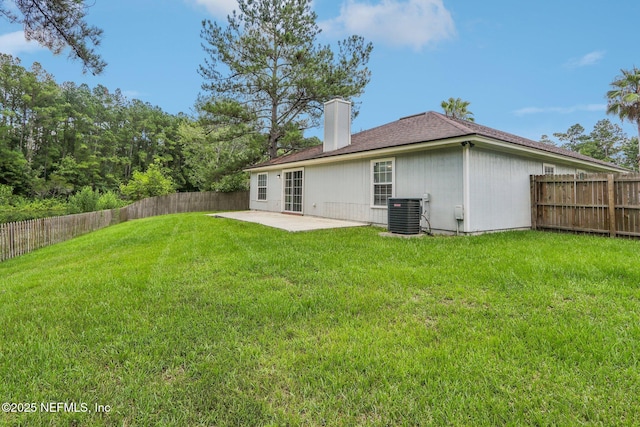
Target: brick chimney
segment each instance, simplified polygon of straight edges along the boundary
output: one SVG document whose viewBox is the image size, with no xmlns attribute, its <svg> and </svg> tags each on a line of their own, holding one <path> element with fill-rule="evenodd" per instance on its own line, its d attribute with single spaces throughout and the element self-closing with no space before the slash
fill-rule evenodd
<svg viewBox="0 0 640 427">
<path fill-rule="evenodd" d="M 324 104 L 324 133 L 323 152 L 333 151 L 351 144 L 351 102 L 343 100 L 338 97 L 329 101 Z"/>
</svg>

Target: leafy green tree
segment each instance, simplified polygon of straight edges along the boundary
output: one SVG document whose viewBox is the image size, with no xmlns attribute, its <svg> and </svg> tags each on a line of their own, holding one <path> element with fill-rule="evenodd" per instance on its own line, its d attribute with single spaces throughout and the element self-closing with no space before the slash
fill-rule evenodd
<svg viewBox="0 0 640 427">
<path fill-rule="evenodd" d="M 543 134 L 540 139 L 539 142 L 546 144 L 555 145 L 555 142 L 549 138 L 549 136 L 545 134 Z"/>
<path fill-rule="evenodd" d="M 604 119 L 597 122 L 589 136 L 591 150 L 583 150 L 583 153 L 592 157 L 611 162 L 617 162 L 619 158 L 621 147 L 628 138 L 620 126 L 612 123 L 608 119 Z"/>
<path fill-rule="evenodd" d="M 180 135 L 179 128 L 182 123 L 192 123 L 194 120 L 184 114 L 172 115 L 164 112 L 156 107 L 154 110 L 153 120 L 155 121 L 158 130 L 153 141 L 154 148 L 154 158 L 164 165 L 168 174 L 174 183 L 177 189 L 186 190 L 194 190 L 185 176 L 185 166 L 184 149 Z"/>
<path fill-rule="evenodd" d="M 450 98 L 446 101 L 442 101 L 441 106 L 446 116 L 463 120 L 474 122 L 473 113 L 468 110 L 468 106 L 470 105 L 470 101 L 464 101 L 459 98 Z"/>
<path fill-rule="evenodd" d="M 226 117 L 228 122 L 256 123 L 256 131 L 269 135 L 263 151 L 272 159 L 281 153 L 283 141 L 287 141 L 287 150 L 298 148 L 303 141 L 300 136 L 305 130 L 319 125 L 323 110 L 323 103 L 337 96 L 349 99 L 360 96 L 370 80 L 370 70 L 366 67 L 373 47 L 360 36 L 352 36 L 338 43 L 337 55 L 330 47 L 316 44 L 316 38 L 321 31 L 316 22 L 317 16 L 311 9 L 312 0 L 238 0 L 239 13 L 235 12 L 229 16 L 226 28 L 208 20 L 204 21 L 201 34 L 204 49 L 208 57 L 198 70 L 205 80 L 203 88 L 211 94 L 211 111 L 217 115 Z M 297 134 L 297 141 L 290 137 Z M 357 107 L 352 112 L 357 116 Z"/>
<path fill-rule="evenodd" d="M 633 138 L 629 138 L 622 144 L 620 152 L 620 159 L 618 164 L 631 170 L 638 171 L 638 163 L 637 161 L 639 153 L 639 147 L 638 136 Z"/>
<path fill-rule="evenodd" d="M 630 70 L 621 70 L 622 74 L 615 79 L 610 85 L 613 89 L 609 90 L 607 93 L 608 104 L 607 113 L 617 115 L 622 121 L 627 120 L 637 125 L 638 133 L 638 139 L 640 142 L 640 69 L 634 67 Z M 640 156 L 637 161 L 640 166 Z"/>
<path fill-rule="evenodd" d="M 90 183 L 85 182 L 74 156 L 67 155 L 54 165 L 55 172 L 49 175 L 50 187 L 55 193 L 64 195 L 73 192 L 76 188 L 80 188 Z"/>
<path fill-rule="evenodd" d="M 130 200 L 140 200 L 144 198 L 165 195 L 175 192 L 175 187 L 172 181 L 162 170 L 159 162 L 155 162 L 148 166 L 147 172 L 134 171 L 131 180 L 126 184 L 121 185 L 120 189 L 123 195 Z"/>
<path fill-rule="evenodd" d="M 10 149 L 15 149 L 19 147 L 19 130 L 21 123 L 21 119 L 19 116 L 23 93 L 22 86 L 22 80 L 23 76 L 27 71 L 20 64 L 20 60 L 10 55 L 0 54 L 0 99 L 2 134 L 2 138 L 7 144 Z"/>
<path fill-rule="evenodd" d="M 124 206 L 124 201 L 120 199 L 116 193 L 112 191 L 108 191 L 99 196 L 96 207 L 97 210 L 102 210 L 113 209 L 118 208 Z"/>
<path fill-rule="evenodd" d="M 237 172 L 235 173 L 226 175 L 212 185 L 212 190 L 219 192 L 233 192 L 247 190 L 249 189 L 249 177 L 248 173 L 244 172 Z"/>
<path fill-rule="evenodd" d="M 10 204 L 14 196 L 13 195 L 13 187 L 8 185 L 2 184 L 0 184 L 0 207 L 5 206 Z"/>
<path fill-rule="evenodd" d="M 559 140 L 563 142 L 562 147 L 575 152 L 579 152 L 587 137 L 584 133 L 585 131 L 584 127 L 579 124 L 575 124 L 570 127 L 567 132 L 561 133 L 553 133 L 554 137 L 558 138 Z"/>
<path fill-rule="evenodd" d="M 19 59 L 0 53 L 0 182 L 13 187 L 17 195 L 43 197 L 67 196 L 85 186 L 104 192 L 118 190 L 121 183 L 129 181 L 134 170 L 143 171 L 157 158 L 179 188 L 191 188 L 185 176 L 183 149 L 178 130 L 178 124 L 193 121 L 185 115 L 176 117 L 139 100 L 127 100 L 119 90 L 111 91 L 101 85 L 91 88 L 85 84 L 77 85 L 68 82 L 60 85 L 37 62 L 28 70 L 21 66 Z"/>
<path fill-rule="evenodd" d="M 244 167 L 263 159 L 264 135 L 250 131 L 253 127 L 244 120 L 234 121 L 228 120 L 228 116 L 219 116 L 211 112 L 209 104 L 199 106 L 199 116 L 197 121 L 184 122 L 180 124 L 178 133 L 182 142 L 185 170 L 189 181 L 194 187 L 204 191 L 219 190 L 220 186 L 228 189 L 232 186 L 219 183 L 225 179 L 229 182 L 239 182 L 243 179 L 225 178 L 240 173 Z M 238 108 L 237 104 L 226 103 L 228 108 Z M 222 107 L 223 103 L 217 104 Z"/>
<path fill-rule="evenodd" d="M 29 191 L 30 187 L 29 171 L 27 162 L 21 152 L 9 149 L 5 140 L 2 139 L 0 126 L 0 185 L 6 185 L 10 186 L 20 194 L 25 194 Z"/>
<path fill-rule="evenodd" d="M 100 195 L 98 191 L 94 191 L 90 186 L 85 186 L 77 193 L 69 197 L 68 205 L 69 205 L 68 209 L 70 214 L 89 212 L 97 211 L 98 202 Z"/>
<path fill-rule="evenodd" d="M 4 6 L 0 0 L 0 13 L 11 22 L 23 24 L 26 39 L 36 41 L 56 54 L 61 53 L 66 47 L 70 48 L 69 58 L 82 61 L 83 67 L 83 72 L 90 71 L 95 75 L 102 72 L 106 64 L 94 50 L 101 42 L 102 30 L 94 26 L 90 26 L 85 19 L 88 7 L 82 0 L 15 0 L 11 3 L 18 9 L 19 13 L 15 13 L 13 8 Z"/>
<path fill-rule="evenodd" d="M 597 159 L 614 163 L 627 168 L 633 169 L 634 165 L 629 163 L 629 155 L 637 151 L 637 147 L 634 149 L 628 145 L 636 139 L 629 139 L 620 126 L 612 123 L 607 118 L 599 121 L 595 124 L 593 129 L 589 134 L 585 134 L 585 129 L 579 124 L 572 125 L 565 133 L 553 133 L 554 136 L 563 142 L 562 147 Z M 635 163 L 635 157 L 633 157 L 633 163 Z"/>
</svg>

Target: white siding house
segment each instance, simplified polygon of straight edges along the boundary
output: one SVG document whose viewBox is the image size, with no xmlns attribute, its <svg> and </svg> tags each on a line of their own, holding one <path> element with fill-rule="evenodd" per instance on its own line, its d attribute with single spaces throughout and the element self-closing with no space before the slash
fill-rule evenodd
<svg viewBox="0 0 640 427">
<path fill-rule="evenodd" d="M 572 174 L 578 172 L 624 172 L 622 168 L 550 145 L 529 140 L 470 122 L 455 119 L 433 112 L 406 117 L 394 122 L 352 135 L 350 131 L 350 103 L 340 100 L 334 100 L 325 104 L 325 139 L 323 145 L 313 147 L 249 168 L 251 175 L 250 209 L 358 221 L 379 225 L 387 225 L 387 198 L 394 197 L 423 199 L 423 209 L 433 231 L 445 233 L 461 232 L 468 233 L 531 228 L 529 177 L 545 173 Z"/>
</svg>

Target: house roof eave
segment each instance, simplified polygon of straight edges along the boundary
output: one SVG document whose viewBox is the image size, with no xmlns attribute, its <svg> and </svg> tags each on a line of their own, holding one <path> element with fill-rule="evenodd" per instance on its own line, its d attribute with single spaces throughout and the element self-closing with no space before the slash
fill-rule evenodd
<svg viewBox="0 0 640 427">
<path fill-rule="evenodd" d="M 545 150 L 540 148 L 521 145 L 479 135 L 476 135 L 473 140 L 483 146 L 490 147 L 499 151 L 524 154 L 530 157 L 546 161 L 554 160 L 586 167 L 603 171 L 622 173 L 630 171 L 617 165 L 595 159 L 591 160 L 585 156 L 585 158 L 581 158 Z"/>
<path fill-rule="evenodd" d="M 469 136 L 461 136 L 459 137 L 449 138 L 440 140 L 411 143 L 403 145 L 362 151 L 351 153 L 339 154 L 292 162 L 275 164 L 271 165 L 257 166 L 245 169 L 246 172 L 258 172 L 278 170 L 340 162 L 381 157 L 385 157 L 414 152 L 431 150 L 446 147 L 452 147 L 460 145 L 462 142 L 471 140 Z"/>
<path fill-rule="evenodd" d="M 509 152 L 546 161 L 559 161 L 565 163 L 580 165 L 596 170 L 622 172 L 628 171 L 618 166 L 555 146 L 535 141 L 475 123 L 452 118 L 436 112 L 428 112 L 402 118 L 396 121 L 352 135 L 352 144 L 330 152 L 323 152 L 322 145 L 311 147 L 295 153 L 246 168 L 245 171 L 256 172 L 346 161 L 359 159 L 393 155 L 440 148 L 466 141 L 472 141 L 481 146 L 504 152 Z"/>
<path fill-rule="evenodd" d="M 243 170 L 247 172 L 263 172 L 340 162 L 398 155 L 414 152 L 431 150 L 456 146 L 466 141 L 472 141 L 480 147 L 485 147 L 504 152 L 515 153 L 544 161 L 558 161 L 586 167 L 603 171 L 623 173 L 629 170 L 612 164 L 574 157 L 543 150 L 539 148 L 520 145 L 476 134 L 462 136 L 433 141 L 428 141 L 372 150 L 321 157 L 285 163 L 252 167 Z"/>
</svg>

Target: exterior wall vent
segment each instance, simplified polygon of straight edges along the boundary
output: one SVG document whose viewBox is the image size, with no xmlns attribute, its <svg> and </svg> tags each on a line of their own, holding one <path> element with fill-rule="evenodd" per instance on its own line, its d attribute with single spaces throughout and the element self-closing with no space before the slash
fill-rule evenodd
<svg viewBox="0 0 640 427">
<path fill-rule="evenodd" d="M 422 200 L 419 198 L 388 198 L 388 231 L 391 233 L 411 235 L 420 233 L 420 222 L 422 206 Z"/>
</svg>

